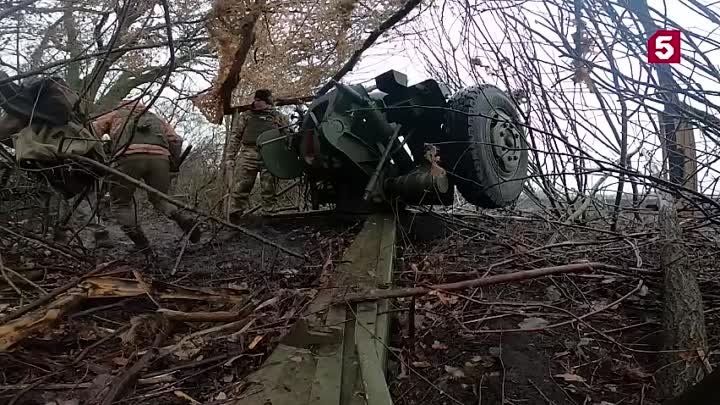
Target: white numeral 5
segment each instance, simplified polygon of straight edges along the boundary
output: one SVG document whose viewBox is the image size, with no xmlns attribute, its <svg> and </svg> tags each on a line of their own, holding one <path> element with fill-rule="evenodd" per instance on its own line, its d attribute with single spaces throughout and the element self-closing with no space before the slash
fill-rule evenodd
<svg viewBox="0 0 720 405">
<path fill-rule="evenodd" d="M 674 55 L 675 51 L 674 47 L 670 43 L 672 36 L 662 35 L 655 38 L 655 48 L 656 46 L 655 54 L 659 59 L 665 60 L 670 59 Z"/>
</svg>

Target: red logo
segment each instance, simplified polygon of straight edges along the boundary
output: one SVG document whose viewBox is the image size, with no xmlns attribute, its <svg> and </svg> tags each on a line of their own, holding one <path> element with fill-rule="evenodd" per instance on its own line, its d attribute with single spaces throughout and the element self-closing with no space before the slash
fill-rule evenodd
<svg viewBox="0 0 720 405">
<path fill-rule="evenodd" d="M 676 64 L 681 62 L 681 34 L 680 30 L 657 30 L 649 39 L 647 45 L 648 52 L 647 56 L 649 64 Z"/>
</svg>

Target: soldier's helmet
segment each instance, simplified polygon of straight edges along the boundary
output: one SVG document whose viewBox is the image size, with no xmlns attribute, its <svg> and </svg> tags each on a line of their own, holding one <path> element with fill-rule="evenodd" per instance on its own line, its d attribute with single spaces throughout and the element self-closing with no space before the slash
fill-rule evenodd
<svg viewBox="0 0 720 405">
<path fill-rule="evenodd" d="M 257 89 L 255 93 L 254 98 L 257 99 L 264 101 L 269 104 L 273 104 L 273 96 L 271 90 L 267 89 Z"/>
</svg>

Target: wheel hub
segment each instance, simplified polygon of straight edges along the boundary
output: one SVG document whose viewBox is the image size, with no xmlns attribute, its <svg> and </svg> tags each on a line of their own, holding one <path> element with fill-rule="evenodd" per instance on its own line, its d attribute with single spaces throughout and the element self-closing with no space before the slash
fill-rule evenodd
<svg viewBox="0 0 720 405">
<path fill-rule="evenodd" d="M 504 178 L 511 178 L 517 170 L 521 155 L 520 142 L 522 134 L 515 124 L 510 116 L 501 111 L 497 111 L 490 122 L 490 130 L 493 154 L 495 165 L 498 170 L 498 174 Z"/>
</svg>

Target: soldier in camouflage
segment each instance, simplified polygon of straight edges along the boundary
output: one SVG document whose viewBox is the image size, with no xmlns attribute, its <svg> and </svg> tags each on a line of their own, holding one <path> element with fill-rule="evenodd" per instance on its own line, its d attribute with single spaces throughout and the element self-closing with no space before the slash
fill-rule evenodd
<svg viewBox="0 0 720 405">
<path fill-rule="evenodd" d="M 145 108 L 141 103 L 123 101 L 119 108 L 99 117 L 93 124 L 96 135 L 109 134 L 111 139 L 110 154 L 116 158 L 115 169 L 137 180 L 143 180 L 148 185 L 166 194 L 170 188 L 172 164 L 179 156 L 183 140 L 166 121 L 149 111 L 139 116 Z M 112 204 L 116 210 L 116 217 L 126 235 L 135 243 L 136 248 L 141 250 L 150 249 L 150 245 L 139 223 L 133 200 L 136 185 L 120 177 L 109 176 L 110 190 Z M 148 198 L 155 208 L 167 217 L 175 221 L 186 234 L 190 233 L 190 241 L 194 243 L 198 242 L 202 233 L 196 222 L 177 207 L 153 194 L 148 193 Z M 137 118 L 137 125 L 133 131 L 133 122 Z"/>
<path fill-rule="evenodd" d="M 240 114 L 232 128 L 231 138 L 228 145 L 225 159 L 226 171 L 233 171 L 237 153 L 240 148 L 236 174 L 237 178 L 232 191 L 234 203 L 230 215 L 230 220 L 234 222 L 249 208 L 249 197 L 259 172 L 260 176 L 262 210 L 265 214 L 272 212 L 276 203 L 276 197 L 277 179 L 266 169 L 259 152 L 256 142 L 258 135 L 268 130 L 279 129 L 281 134 L 285 135 L 290 122 L 282 113 L 273 107 L 273 99 L 271 91 L 266 89 L 259 89 L 255 93 L 251 109 Z"/>
</svg>

